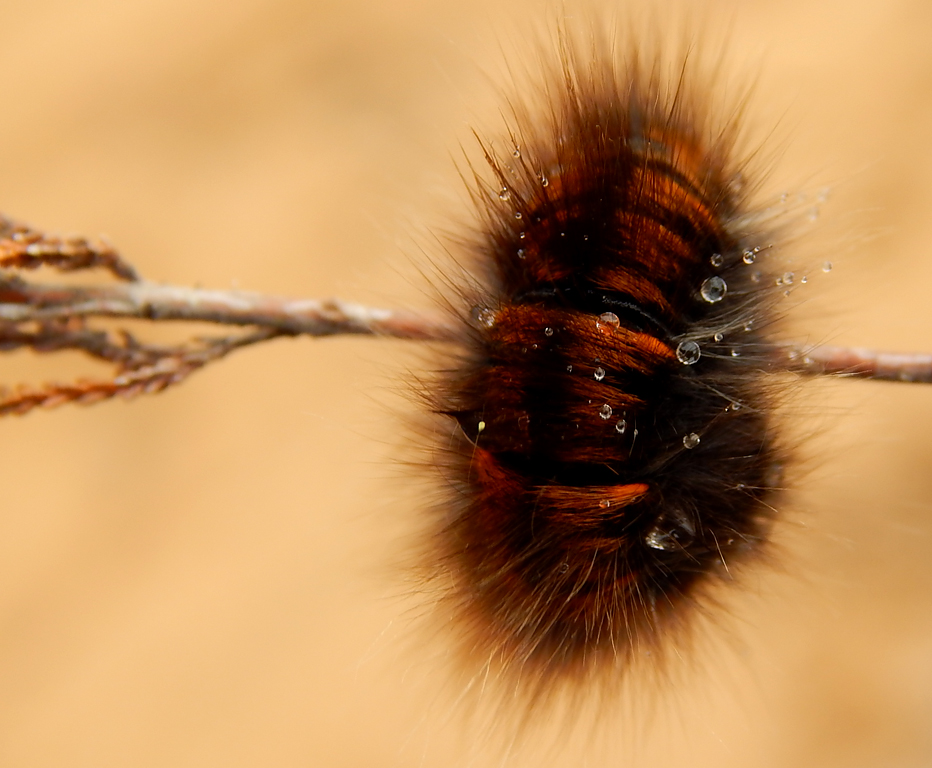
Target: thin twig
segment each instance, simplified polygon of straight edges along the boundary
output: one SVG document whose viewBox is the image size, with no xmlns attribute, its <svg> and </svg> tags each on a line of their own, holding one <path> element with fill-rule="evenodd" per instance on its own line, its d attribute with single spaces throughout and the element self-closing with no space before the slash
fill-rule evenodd
<svg viewBox="0 0 932 768">
<path fill-rule="evenodd" d="M 197 370 L 239 348 L 265 341 L 283 334 L 273 329 L 262 329 L 234 336 L 206 340 L 193 347 L 162 348 L 145 346 L 132 347 L 134 363 L 132 367 L 121 365 L 119 373 L 112 380 L 80 381 L 69 384 L 54 384 L 35 389 L 22 387 L 12 392 L 0 391 L 0 417 L 7 415 L 22 415 L 38 407 L 51 408 L 67 403 L 91 404 L 118 396 L 129 399 L 141 394 L 152 394 L 181 383 Z M 90 352 L 95 356 L 110 359 L 118 357 L 112 350 L 101 352 L 108 347 L 119 348 L 111 342 L 85 345 L 80 341 L 74 344 L 61 344 L 59 348 L 72 348 Z M 77 334 L 72 337 L 76 342 L 81 336 Z"/>
<path fill-rule="evenodd" d="M 73 286 L 30 283 L 10 273 L 0 273 L 0 323 L 42 322 L 80 317 L 117 317 L 169 321 L 199 321 L 228 325 L 259 326 L 297 335 L 325 336 L 343 334 L 379 335 L 408 340 L 445 340 L 452 336 L 452 328 L 442 319 L 423 314 L 372 308 L 336 299 L 292 299 L 242 291 L 224 291 L 164 285 L 141 281 L 98 286 Z"/>
<path fill-rule="evenodd" d="M 932 355 L 913 353 L 893 353 L 861 348 L 851 348 L 832 346 L 824 346 L 807 349 L 798 345 L 788 345 L 783 348 L 786 369 L 812 376 L 838 376 L 910 383 L 932 383 Z"/>
<path fill-rule="evenodd" d="M 145 280 L 106 242 L 51 236 L 0 216 L 0 352 L 26 348 L 42 353 L 74 349 L 115 367 L 111 378 L 0 391 L 0 415 L 25 413 L 37 407 L 53 407 L 69 401 L 86 404 L 118 396 L 130 398 L 139 394 L 157 392 L 185 380 L 192 373 L 235 350 L 281 336 L 369 335 L 419 341 L 451 341 L 457 334 L 451 320 L 439 314 L 379 309 L 334 299 L 294 299 L 233 290 L 225 291 L 154 284 Z M 777 347 L 772 368 L 812 376 L 832 375 L 907 382 L 932 383 L 932 355 L 908 355 L 835 347 L 810 348 L 789 344 Z M 126 318 L 153 321 L 194 321 L 249 328 L 237 334 L 190 340 L 174 347 L 143 343 L 124 330 L 114 332 L 90 326 L 99 318 Z M 40 266 L 67 273 L 103 267 L 121 282 L 104 285 L 67 285 L 25 280 L 24 273 Z"/>
<path fill-rule="evenodd" d="M 43 266 L 50 266 L 61 271 L 77 271 L 97 267 L 107 269 L 118 279 L 130 281 L 139 280 L 138 275 L 133 267 L 123 260 L 114 248 L 104 240 L 90 241 L 82 237 L 62 237 L 41 232 L 25 224 L 14 222 L 0 214 L 0 268 L 34 269 Z"/>
<path fill-rule="evenodd" d="M 24 349 L 45 353 L 67 350 L 79 351 L 115 367 L 112 376 L 107 379 L 0 390 L 0 415 L 23 414 L 37 407 L 52 407 L 69 402 L 87 404 L 118 396 L 126 398 L 160 391 L 183 381 L 195 371 L 237 349 L 281 336 L 310 335 L 365 334 L 417 340 L 448 339 L 453 332 L 443 320 L 413 313 L 377 309 L 337 300 L 296 300 L 239 291 L 219 291 L 159 285 L 141 280 L 135 269 L 107 242 L 50 235 L 0 216 L 0 352 Z M 114 332 L 91 326 L 99 318 L 132 318 L 153 321 L 197 321 L 250 328 L 238 334 L 190 340 L 174 347 L 142 343 L 125 330 Z M 101 267 L 122 282 L 106 285 L 62 285 L 24 279 L 25 273 L 43 267 L 62 272 L 77 272 Z"/>
</svg>

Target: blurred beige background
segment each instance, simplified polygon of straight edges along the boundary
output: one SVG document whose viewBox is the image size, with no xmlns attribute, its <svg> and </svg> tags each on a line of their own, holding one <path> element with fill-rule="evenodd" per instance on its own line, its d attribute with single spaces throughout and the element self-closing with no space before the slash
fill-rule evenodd
<svg viewBox="0 0 932 768">
<path fill-rule="evenodd" d="M 0 421 L 0 766 L 31 766 L 455 766 L 467 763 L 458 720 L 437 713 L 443 649 L 420 652 L 406 625 L 420 601 L 401 597 L 391 568 L 421 500 L 398 482 L 391 458 L 404 438 L 394 382 L 419 361 L 400 343 L 347 339 L 281 341 L 238 354 L 163 396 Z M 449 222 L 458 181 L 451 161 L 472 120 L 494 114 L 495 97 L 481 70 L 501 60 L 499 41 L 519 38 L 548 5 L 530 0 L 317 0 L 32 0 L 0 4 L 0 211 L 53 230 L 108 235 L 150 280 L 311 296 L 339 295 L 367 302 L 427 305 L 415 269 L 418 233 Z M 586 765 L 717 766 L 926 766 L 932 760 L 932 388 L 835 382 L 802 391 L 793 405 L 821 431 L 784 535 L 783 573 L 761 570 L 735 600 L 733 637 L 697 669 L 698 683 L 671 692 L 672 712 L 637 730 L 636 745 L 588 759 Z M 833 274 L 813 281 L 795 322 L 816 340 L 932 350 L 932 6 L 925 0 L 707 0 L 654 11 L 678 29 L 685 15 L 712 29 L 728 24 L 735 69 L 759 74 L 753 114 L 762 134 L 779 121 L 778 142 L 788 138 L 769 190 L 832 187 L 832 196 L 801 254 L 815 263 L 831 257 Z M 19 354 L 0 360 L 0 381 L 60 379 L 92 370 L 80 360 L 37 361 Z M 499 765 L 492 750 L 469 764 Z M 517 753 L 507 765 L 535 765 L 534 759 Z M 653 4 L 618 4 L 622 15 Z M 583 757 L 562 756 L 560 765 L 583 765 Z"/>
</svg>

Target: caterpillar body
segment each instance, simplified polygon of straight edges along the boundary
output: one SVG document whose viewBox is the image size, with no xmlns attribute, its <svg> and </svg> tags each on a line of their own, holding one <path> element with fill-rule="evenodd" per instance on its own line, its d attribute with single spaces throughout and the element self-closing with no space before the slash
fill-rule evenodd
<svg viewBox="0 0 932 768">
<path fill-rule="evenodd" d="M 441 421 L 436 458 L 449 489 L 432 541 L 436 575 L 472 662 L 541 700 L 560 682 L 592 679 L 628 668 L 639 653 L 662 651 L 665 637 L 676 634 L 713 585 L 765 546 L 787 457 L 775 425 L 773 355 L 776 333 L 773 238 L 756 213 L 737 153 L 738 122 L 711 115 L 686 59 L 672 77 L 649 56 L 617 60 L 606 43 L 580 44 L 561 36 L 560 55 L 531 100 L 513 105 L 506 140 L 481 142 L 488 172 L 478 171 L 472 195 L 480 223 L 469 247 L 473 279 L 456 306 L 462 342 L 447 364 L 429 404 Z"/>
</svg>

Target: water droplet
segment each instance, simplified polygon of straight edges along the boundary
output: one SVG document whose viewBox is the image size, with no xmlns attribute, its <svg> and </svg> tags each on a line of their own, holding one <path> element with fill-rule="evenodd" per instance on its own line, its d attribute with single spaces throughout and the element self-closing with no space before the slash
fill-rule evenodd
<svg viewBox="0 0 932 768">
<path fill-rule="evenodd" d="M 492 310 L 486 307 L 474 307 L 471 314 L 475 322 L 481 327 L 490 328 L 495 325 L 496 315 Z"/>
<path fill-rule="evenodd" d="M 611 504 L 610 500 L 606 499 L 602 499 L 599 503 L 600 508 L 605 509 L 610 508 Z"/>
<path fill-rule="evenodd" d="M 828 261 L 825 261 L 822 266 L 822 272 L 827 273 L 831 272 L 833 267 L 832 262 Z"/>
<path fill-rule="evenodd" d="M 573 369 L 573 366 L 570 364 L 571 365 L 567 365 L 566 370 L 568 373 L 572 373 Z"/>
<path fill-rule="evenodd" d="M 544 332 L 545 336 L 549 337 L 553 336 L 554 332 L 553 328 L 549 327 L 545 327 Z"/>
<path fill-rule="evenodd" d="M 807 284 L 808 282 L 808 276 L 805 275 L 801 277 L 800 282 L 803 284 Z"/>
<path fill-rule="evenodd" d="M 751 331 L 753 326 L 753 320 L 748 320 L 744 323 L 743 328 L 743 330 L 747 332 Z"/>
<path fill-rule="evenodd" d="M 549 185 L 549 180 L 545 177 L 541 177 L 541 186 L 544 187 L 548 187 Z"/>
<path fill-rule="evenodd" d="M 724 280 L 716 275 L 705 280 L 700 287 L 700 293 L 703 299 L 710 303 L 716 303 L 722 300 L 726 294 L 727 290 L 727 286 Z"/>
<path fill-rule="evenodd" d="M 680 343 L 676 350 L 676 355 L 678 360 L 685 365 L 693 365 L 701 358 L 701 351 L 700 346 L 694 341 L 688 340 Z"/>
<path fill-rule="evenodd" d="M 620 325 L 620 321 L 617 315 L 611 312 L 607 312 L 600 315 L 598 320 L 596 323 L 596 329 L 606 335 L 611 335 Z"/>
<path fill-rule="evenodd" d="M 517 158 L 521 158 L 520 148 L 516 146 L 513 151 L 513 157 Z"/>
<path fill-rule="evenodd" d="M 519 233 L 519 239 L 523 239 L 522 240 L 526 238 L 526 233 L 523 231 Z"/>
<path fill-rule="evenodd" d="M 654 549 L 665 551 L 677 551 L 692 541 L 695 536 L 695 527 L 690 519 L 681 511 L 677 510 L 670 515 L 662 514 L 644 539 L 646 545 Z"/>
<path fill-rule="evenodd" d="M 569 569 L 569 565 L 567 562 L 563 562 L 560 566 L 560 573 L 563 574 L 567 573 Z"/>
<path fill-rule="evenodd" d="M 600 408 L 599 415 L 603 420 L 607 420 L 611 418 L 612 414 L 612 408 L 609 404 L 605 404 Z"/>
<path fill-rule="evenodd" d="M 485 430 L 486 426 L 486 422 L 482 421 L 479 421 L 477 427 L 477 434 L 482 432 Z"/>
<path fill-rule="evenodd" d="M 740 354 L 738 350 L 733 348 L 730 353 L 731 357 L 736 358 L 740 356 Z"/>
<path fill-rule="evenodd" d="M 617 315 L 611 312 L 606 312 L 601 314 L 599 318 L 600 322 L 606 325 L 612 326 L 616 328 L 620 326 L 620 321 Z"/>
<path fill-rule="evenodd" d="M 724 335 L 720 332 L 716 332 L 713 337 L 714 341 L 719 342 L 723 341 Z"/>
<path fill-rule="evenodd" d="M 503 187 L 500 191 L 498 196 L 500 200 L 505 201 L 509 200 L 511 195 L 510 191 L 507 187 Z"/>
<path fill-rule="evenodd" d="M 736 412 L 740 410 L 742 406 L 737 402 L 733 402 L 730 404 L 730 408 L 732 412 Z"/>
<path fill-rule="evenodd" d="M 602 381 L 606 374 L 605 370 L 601 367 L 597 367 L 594 372 L 594 377 L 596 381 Z"/>
<path fill-rule="evenodd" d="M 520 212 L 515 212 L 514 217 L 517 220 L 519 220 L 523 218 L 523 214 Z"/>
<path fill-rule="evenodd" d="M 688 434 L 683 437 L 683 444 L 686 449 L 692 449 L 699 445 L 700 441 L 700 436 L 694 432 Z"/>
<path fill-rule="evenodd" d="M 742 255 L 742 259 L 743 263 L 749 265 L 754 263 L 756 259 L 756 254 L 753 250 L 745 249 Z"/>
<path fill-rule="evenodd" d="M 783 284 L 788 285 L 792 285 L 794 280 L 795 276 L 793 272 L 786 272 L 783 276 Z"/>
<path fill-rule="evenodd" d="M 616 431 L 620 434 L 624 434 L 627 427 L 627 423 L 625 419 L 621 419 L 617 421 L 615 427 Z"/>
<path fill-rule="evenodd" d="M 517 255 L 519 259 L 525 259 L 526 255 L 526 250 L 522 248 L 517 250 Z"/>
<path fill-rule="evenodd" d="M 715 267 L 719 267 L 723 265 L 724 261 L 723 255 L 719 253 L 714 253 L 710 258 L 710 263 Z"/>
<path fill-rule="evenodd" d="M 762 273 L 760 271 L 756 271 L 752 273 L 750 278 L 752 282 L 757 283 L 761 281 L 762 277 Z"/>
</svg>

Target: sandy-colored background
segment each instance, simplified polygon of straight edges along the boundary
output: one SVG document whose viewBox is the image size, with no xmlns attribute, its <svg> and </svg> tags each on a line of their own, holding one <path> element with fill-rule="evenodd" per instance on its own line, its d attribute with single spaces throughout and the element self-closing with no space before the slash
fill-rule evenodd
<svg viewBox="0 0 932 768">
<path fill-rule="evenodd" d="M 419 601 L 392 597 L 391 561 L 420 500 L 396 481 L 389 459 L 404 435 L 391 411 L 393 380 L 418 362 L 398 343 L 350 340 L 282 341 L 239 354 L 164 396 L 0 421 L 0 766 L 192 766 L 456 766 L 465 762 L 456 718 L 444 728 L 437 707 L 443 651 L 419 653 L 404 624 Z M 443 189 L 458 184 L 451 159 L 474 117 L 488 116 L 496 101 L 480 69 L 501 59 L 499 41 L 519 38 L 544 6 L 532 0 L 315 0 L 21 0 L 0 4 L 0 211 L 55 230 L 108 235 L 149 279 L 302 295 L 337 295 L 378 303 L 426 303 L 410 264 L 417 232 L 450 219 Z M 677 712 L 638 730 L 637 747 L 620 750 L 633 766 L 925 766 L 932 755 L 932 389 L 845 382 L 799 396 L 798 408 L 819 421 L 818 466 L 803 482 L 786 540 L 786 574 L 762 572 L 736 604 L 737 632 L 719 668 L 705 660 L 703 685 L 672 692 Z M 803 312 L 814 339 L 932 350 L 932 6 L 925 0 L 726 0 L 688 4 L 691 16 L 712 28 L 730 23 L 734 68 L 760 72 L 754 115 L 764 129 L 782 120 L 779 138 L 790 137 L 771 188 L 834 186 L 807 255 L 837 265 L 831 276 L 813 281 Z M 19 355 L 0 360 L 0 380 L 64 378 L 91 370 L 77 358 L 48 364 Z M 426 669 L 406 674 L 412 658 L 424 655 Z M 519 754 L 508 765 L 536 764 Z M 472 766 L 499 764 L 481 755 Z"/>
</svg>

